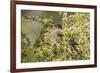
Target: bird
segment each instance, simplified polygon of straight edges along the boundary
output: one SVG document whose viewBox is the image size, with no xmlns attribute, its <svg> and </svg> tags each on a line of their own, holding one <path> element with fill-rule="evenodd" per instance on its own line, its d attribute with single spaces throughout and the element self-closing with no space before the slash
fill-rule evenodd
<svg viewBox="0 0 100 73">
<path fill-rule="evenodd" d="M 56 24 L 53 29 L 52 32 L 53 37 L 57 43 L 61 44 L 63 40 L 63 33 L 61 24 Z"/>
<path fill-rule="evenodd" d="M 85 59 L 84 58 L 80 52 L 78 51 L 76 47 L 79 45 L 75 40 L 76 39 L 72 38 L 69 40 L 69 44 L 72 48 L 74 50 L 79 54 L 81 59 Z"/>
</svg>

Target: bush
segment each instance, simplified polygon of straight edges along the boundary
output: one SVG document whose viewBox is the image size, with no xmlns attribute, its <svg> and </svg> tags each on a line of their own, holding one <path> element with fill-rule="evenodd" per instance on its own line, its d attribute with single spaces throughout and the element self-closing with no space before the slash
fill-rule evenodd
<svg viewBox="0 0 100 73">
<path fill-rule="evenodd" d="M 24 22 L 27 21 L 27 23 L 29 19 L 29 22 L 38 22 L 44 27 L 41 27 L 41 29 L 38 34 L 39 34 L 39 37 L 35 38 L 35 40 L 33 36 L 34 43 L 32 43 L 31 38 L 30 40 L 27 33 L 25 33 L 22 29 L 21 36 L 21 61 L 24 62 L 41 62 L 56 61 L 73 60 L 86 60 L 90 59 L 90 50 L 89 46 L 90 42 L 89 23 L 90 19 L 89 20 L 90 15 L 88 13 L 66 12 L 58 12 L 56 15 L 62 18 L 60 18 L 61 23 L 55 23 L 54 17 L 55 19 L 56 17 L 51 14 L 48 18 L 45 14 L 45 16 L 22 16 L 22 27 L 24 28 L 26 23 Z M 34 35 L 36 34 L 32 33 L 30 34 L 34 34 Z"/>
</svg>

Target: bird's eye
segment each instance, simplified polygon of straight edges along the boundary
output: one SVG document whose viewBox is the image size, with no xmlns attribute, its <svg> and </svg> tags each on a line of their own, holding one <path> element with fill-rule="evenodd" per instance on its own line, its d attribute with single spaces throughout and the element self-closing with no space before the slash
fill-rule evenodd
<svg viewBox="0 0 100 73">
<path fill-rule="evenodd" d="M 62 33 L 58 33 L 57 36 L 62 37 L 64 35 Z"/>
</svg>

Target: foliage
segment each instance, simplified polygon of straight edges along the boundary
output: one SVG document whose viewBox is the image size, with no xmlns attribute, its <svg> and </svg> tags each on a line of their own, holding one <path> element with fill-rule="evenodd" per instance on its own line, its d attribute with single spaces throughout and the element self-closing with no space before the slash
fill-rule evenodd
<svg viewBox="0 0 100 73">
<path fill-rule="evenodd" d="M 39 32 L 39 37 L 35 38 L 37 39 L 32 38 L 34 39 L 34 43 L 31 44 L 31 42 L 29 38 L 26 33 L 22 30 L 21 35 L 21 61 L 24 62 L 41 62 L 56 61 L 73 60 L 86 60 L 90 59 L 90 50 L 89 46 L 90 42 L 89 23 L 90 19 L 88 18 L 90 17 L 88 13 L 72 12 L 59 12 L 58 11 L 57 16 L 61 17 L 60 19 L 61 23 L 55 23 L 54 17 L 55 19 L 56 17 L 52 15 L 49 15 L 49 17 L 45 16 L 22 16 L 22 27 L 24 27 L 25 23 L 24 21 L 29 21 L 30 23 L 30 20 L 34 22 L 38 22 L 43 26 Z M 34 34 L 33 32 L 32 34 Z"/>
</svg>

